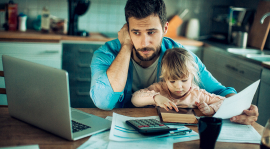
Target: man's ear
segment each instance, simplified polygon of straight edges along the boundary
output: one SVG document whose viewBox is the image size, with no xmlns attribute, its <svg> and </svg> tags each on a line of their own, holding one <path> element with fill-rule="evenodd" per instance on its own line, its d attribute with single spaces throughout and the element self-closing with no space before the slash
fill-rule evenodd
<svg viewBox="0 0 270 149">
<path fill-rule="evenodd" d="M 167 33 L 168 29 L 168 24 L 170 23 L 166 22 L 164 26 L 164 35 Z"/>
</svg>

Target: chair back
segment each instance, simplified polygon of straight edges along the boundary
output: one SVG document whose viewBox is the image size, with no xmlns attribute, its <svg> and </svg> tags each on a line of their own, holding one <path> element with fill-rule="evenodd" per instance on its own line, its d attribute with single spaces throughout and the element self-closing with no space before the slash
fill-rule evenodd
<svg viewBox="0 0 270 149">
<path fill-rule="evenodd" d="M 0 88 L 0 94 L 6 94 L 6 89 L 4 88 Z M 0 77 L 4 77 L 4 71 L 0 71 Z"/>
</svg>

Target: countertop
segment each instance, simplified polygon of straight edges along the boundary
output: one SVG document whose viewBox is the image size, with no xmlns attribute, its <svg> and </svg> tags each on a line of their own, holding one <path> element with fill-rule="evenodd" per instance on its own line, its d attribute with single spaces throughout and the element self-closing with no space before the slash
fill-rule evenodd
<svg viewBox="0 0 270 149">
<path fill-rule="evenodd" d="M 63 40 L 76 41 L 105 41 L 103 42 L 109 41 L 114 39 L 116 38 L 108 38 L 99 33 L 90 33 L 90 36 L 88 37 L 71 36 L 65 35 L 61 35 L 53 33 L 50 33 L 46 34 L 36 31 L 32 30 L 28 30 L 25 32 L 21 32 L 17 31 L 11 32 L 13 31 L 0 31 L 0 41 L 22 41 L 41 42 L 59 42 Z M 203 46 L 204 43 L 203 42 L 185 38 L 186 37 L 176 37 L 178 38 L 174 38 L 174 40 L 182 44 L 182 45 L 199 46 Z"/>
<path fill-rule="evenodd" d="M 102 41 L 104 42 L 109 41 L 114 39 L 116 38 L 108 38 L 99 33 L 92 33 L 88 34 L 91 36 L 87 37 L 71 36 L 65 35 L 61 35 L 53 33 L 47 33 L 47 34 L 32 30 L 27 30 L 26 32 L 12 31 L 0 31 L 0 41 L 8 41 L 29 42 L 51 42 L 72 41 Z M 214 46 L 226 51 L 227 48 L 237 47 L 235 46 L 229 45 L 210 41 L 206 40 L 199 41 L 185 38 L 185 37 L 180 36 L 172 39 L 180 43 L 185 46 L 185 45 L 194 46 L 205 46 L 209 45 Z M 270 62 L 262 62 L 248 58 L 244 56 L 231 53 L 227 52 L 227 53 L 239 58 L 244 59 L 253 63 L 255 63 L 264 67 L 270 69 Z"/>
<path fill-rule="evenodd" d="M 264 67 L 270 69 L 270 62 L 263 62 L 262 65 Z"/>
<path fill-rule="evenodd" d="M 106 41 L 104 42 L 114 39 L 112 38 L 106 38 L 100 34 L 98 33 L 90 33 L 90 36 L 88 37 L 71 36 L 65 35 L 61 35 L 53 33 L 42 33 L 37 31 L 31 30 L 27 30 L 27 32 L 11 31 L 0 31 L 0 41 L 23 41 L 28 42 L 26 41 L 33 42 L 60 42 L 61 40 L 65 40 L 84 41 Z"/>
<path fill-rule="evenodd" d="M 234 45 L 232 45 L 221 43 L 215 42 L 208 40 L 202 40 L 203 43 L 204 41 L 204 46 L 212 46 L 216 47 L 222 52 L 237 58 L 245 60 L 262 66 L 265 68 L 266 68 L 270 69 L 270 62 L 263 62 L 249 58 L 243 55 L 236 54 L 228 52 L 227 49 L 230 48 L 240 48 Z M 268 55 L 270 55 L 270 50 L 268 49 L 264 49 L 264 53 Z M 255 48 L 249 47 L 246 48 L 249 49 L 253 49 Z M 259 50 L 261 49 L 256 49 Z"/>
</svg>

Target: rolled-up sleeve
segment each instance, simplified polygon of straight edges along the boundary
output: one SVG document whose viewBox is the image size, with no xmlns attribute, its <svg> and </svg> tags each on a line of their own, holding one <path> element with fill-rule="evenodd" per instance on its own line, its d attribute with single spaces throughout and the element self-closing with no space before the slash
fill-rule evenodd
<svg viewBox="0 0 270 149">
<path fill-rule="evenodd" d="M 106 72 L 108 68 L 109 68 L 115 57 L 115 56 L 112 52 L 108 52 L 109 48 L 105 45 L 98 50 L 94 53 L 91 64 L 91 81 L 90 96 L 97 107 L 104 110 L 112 110 L 116 105 L 118 101 L 122 101 L 124 97 L 123 92 L 125 91 L 119 92 L 114 92 L 111 86 Z"/>
</svg>

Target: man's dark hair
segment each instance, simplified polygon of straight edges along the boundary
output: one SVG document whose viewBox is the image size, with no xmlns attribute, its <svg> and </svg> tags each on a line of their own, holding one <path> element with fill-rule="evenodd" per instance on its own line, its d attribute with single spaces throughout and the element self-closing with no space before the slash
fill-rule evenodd
<svg viewBox="0 0 270 149">
<path fill-rule="evenodd" d="M 128 20 L 130 17 L 134 17 L 137 19 L 142 19 L 147 17 L 153 14 L 159 16 L 160 22 L 162 26 L 162 28 L 164 27 L 166 22 L 167 22 L 166 15 L 166 9 L 165 4 L 163 0 L 128 0 L 125 7 L 125 14 L 126 22 L 129 23 Z"/>
</svg>

